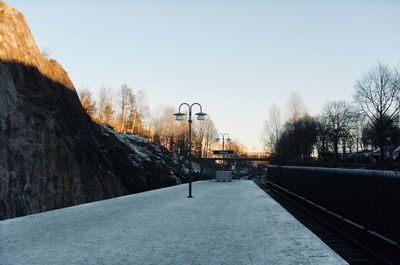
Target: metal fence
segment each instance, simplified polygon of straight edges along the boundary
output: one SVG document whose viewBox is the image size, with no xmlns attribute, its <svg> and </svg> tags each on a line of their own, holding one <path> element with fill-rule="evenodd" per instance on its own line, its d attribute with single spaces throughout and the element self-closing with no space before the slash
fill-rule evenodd
<svg viewBox="0 0 400 265">
<path fill-rule="evenodd" d="M 395 241 L 400 244 L 400 171 L 386 171 L 351 169 L 323 168 L 306 167 L 284 166 L 278 166 L 270 165 L 268 168 L 268 180 L 275 184 L 280 186 L 328 209 L 346 218 Z"/>
</svg>

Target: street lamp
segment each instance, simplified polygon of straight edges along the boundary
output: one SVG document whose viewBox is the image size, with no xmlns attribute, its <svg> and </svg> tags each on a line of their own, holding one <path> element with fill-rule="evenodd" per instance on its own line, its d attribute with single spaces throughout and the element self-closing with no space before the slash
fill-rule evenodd
<svg viewBox="0 0 400 265">
<path fill-rule="evenodd" d="M 188 107 L 189 113 L 189 117 L 188 121 L 189 125 L 189 177 L 188 175 L 189 183 L 189 193 L 188 198 L 192 198 L 192 179 L 191 175 L 192 171 L 191 158 L 191 151 L 192 145 L 191 134 L 192 114 L 192 110 L 195 105 L 199 106 L 200 110 L 200 112 L 194 114 L 197 116 L 197 120 L 201 121 L 205 120 L 205 116 L 208 115 L 202 111 L 202 106 L 198 103 L 189 104 L 187 103 L 183 103 L 178 107 L 178 112 L 174 114 L 176 121 L 183 121 L 183 119 L 186 114 L 181 112 L 181 107 L 184 105 Z"/>
<path fill-rule="evenodd" d="M 230 143 L 231 139 L 228 133 L 220 133 L 218 134 L 217 135 L 215 139 L 216 142 L 219 142 L 220 140 L 219 136 L 220 137 L 221 135 L 222 143 L 222 151 L 226 150 L 224 149 L 225 141 L 225 136 L 229 137 L 226 139 L 228 143 L 229 141 Z M 223 166 L 223 171 L 224 169 L 225 161 L 224 159 L 222 164 Z M 225 155 L 223 155 L 223 157 L 225 160 Z"/>
<path fill-rule="evenodd" d="M 218 134 L 217 135 L 215 139 L 216 142 L 219 142 L 221 139 L 219 138 L 221 135 L 222 141 L 222 150 L 224 150 L 225 138 L 225 136 L 229 137 L 226 139 L 228 143 L 229 141 L 230 143 L 231 139 L 228 133 L 220 133 Z"/>
</svg>

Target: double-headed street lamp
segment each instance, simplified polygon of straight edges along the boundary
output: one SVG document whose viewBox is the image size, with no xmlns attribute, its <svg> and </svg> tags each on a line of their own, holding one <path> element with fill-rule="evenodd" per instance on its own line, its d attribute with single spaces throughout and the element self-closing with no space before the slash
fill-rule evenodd
<svg viewBox="0 0 400 265">
<path fill-rule="evenodd" d="M 225 138 L 225 136 L 229 137 L 226 139 L 228 143 L 229 141 L 230 143 L 231 139 L 228 133 L 219 133 L 218 135 L 217 133 L 217 137 L 216 135 L 215 141 L 218 142 L 222 139 L 222 150 L 224 150 Z M 219 138 L 221 135 L 221 139 Z"/>
<path fill-rule="evenodd" d="M 227 136 L 227 137 L 226 141 L 229 142 L 231 141 L 231 139 L 228 133 L 221 133 L 217 134 L 217 135 L 215 139 L 216 142 L 218 142 L 222 139 L 222 151 L 226 150 L 225 149 L 224 147 L 225 145 L 225 136 Z M 223 169 L 224 171 L 225 161 L 225 155 L 223 155 L 223 161 L 222 166 L 223 164 Z M 220 138 L 221 136 L 221 139 Z"/>
<path fill-rule="evenodd" d="M 202 111 L 202 106 L 198 103 L 189 104 L 187 103 L 183 103 L 179 106 L 178 113 L 174 113 L 176 121 L 183 121 L 183 119 L 186 114 L 181 112 L 181 107 L 184 105 L 188 107 L 189 113 L 189 117 L 188 121 L 189 125 L 189 174 L 188 178 L 189 182 L 189 193 L 188 198 L 192 198 L 192 179 L 191 175 L 192 171 L 191 158 L 191 153 L 192 145 L 191 134 L 192 114 L 192 110 L 195 105 L 199 106 L 200 110 L 200 112 L 194 114 L 197 116 L 197 120 L 201 121 L 205 120 L 205 116 L 208 115 Z"/>
</svg>

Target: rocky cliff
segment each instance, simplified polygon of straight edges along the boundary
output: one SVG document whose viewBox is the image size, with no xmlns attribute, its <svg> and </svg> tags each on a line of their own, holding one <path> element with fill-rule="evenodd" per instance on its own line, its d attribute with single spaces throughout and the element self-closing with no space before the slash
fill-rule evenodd
<svg viewBox="0 0 400 265">
<path fill-rule="evenodd" d="M 16 10 L 0 1 L 0 219 L 4 219 L 117 196 L 175 184 L 178 175 L 185 179 L 185 169 L 182 165 L 183 161 L 165 149 L 134 135 L 121 135 L 106 127 L 92 122 L 82 108 L 76 92 L 67 74 L 59 64 L 42 56 L 22 15 Z"/>
</svg>

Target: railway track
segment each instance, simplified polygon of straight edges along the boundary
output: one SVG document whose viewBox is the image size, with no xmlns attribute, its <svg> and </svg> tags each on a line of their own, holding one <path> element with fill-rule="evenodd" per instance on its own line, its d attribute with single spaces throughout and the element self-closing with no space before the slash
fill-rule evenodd
<svg viewBox="0 0 400 265">
<path fill-rule="evenodd" d="M 250 176 L 255 183 L 280 204 L 305 226 L 315 234 L 327 245 L 337 253 L 350 264 L 400 264 L 400 248 L 396 243 L 377 235 L 370 234 L 362 227 L 338 215 L 327 210 L 320 206 L 286 190 L 266 180 L 264 173 Z"/>
</svg>

